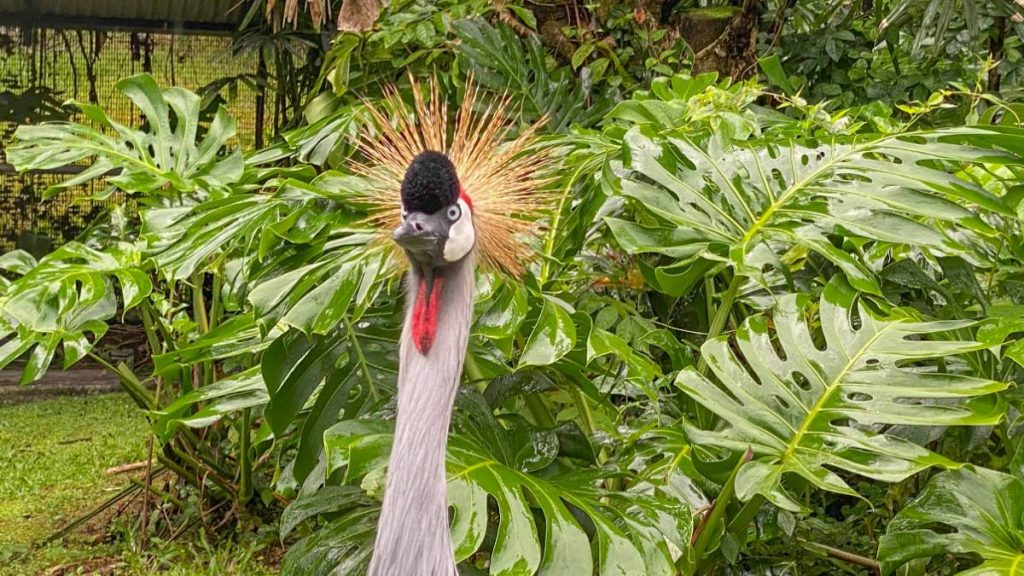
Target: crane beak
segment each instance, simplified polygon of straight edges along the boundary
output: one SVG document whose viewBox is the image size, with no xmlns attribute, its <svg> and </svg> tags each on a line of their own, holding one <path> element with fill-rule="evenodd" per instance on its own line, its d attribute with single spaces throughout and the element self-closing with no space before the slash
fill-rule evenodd
<svg viewBox="0 0 1024 576">
<path fill-rule="evenodd" d="M 392 235 L 393 240 L 404 250 L 411 261 L 425 267 L 433 267 L 443 262 L 444 247 L 447 240 L 447 230 L 435 217 L 420 213 L 414 212 L 408 214 L 400 226 L 395 229 Z"/>
</svg>

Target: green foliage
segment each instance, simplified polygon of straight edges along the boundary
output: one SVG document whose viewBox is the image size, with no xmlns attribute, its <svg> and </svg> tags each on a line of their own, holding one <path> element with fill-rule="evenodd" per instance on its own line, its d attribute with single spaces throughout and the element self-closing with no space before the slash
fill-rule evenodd
<svg viewBox="0 0 1024 576">
<path fill-rule="evenodd" d="M 1014 575 L 1018 573 L 1024 557 L 1024 527 L 1021 507 L 1024 502 L 1024 486 L 1018 477 L 983 468 L 967 467 L 943 473 L 933 478 L 918 497 L 896 515 L 880 542 L 879 554 L 884 560 L 885 574 L 909 561 L 945 553 L 980 555 L 982 563 L 958 574 Z"/>
<path fill-rule="evenodd" d="M 37 263 L 30 255 L 19 250 L 3 256 L 4 269 L 22 276 L 7 287 L 0 332 L 7 340 L 1 349 L 0 366 L 5 366 L 24 353 L 29 352 L 29 360 L 23 372 L 22 384 L 41 378 L 49 366 L 59 346 L 63 345 L 65 369 L 90 354 L 94 345 L 108 330 L 107 321 L 114 317 L 118 307 L 112 280 L 118 280 L 124 309 L 130 309 L 147 297 L 153 285 L 147 273 L 139 269 L 140 257 L 135 246 L 121 242 L 104 253 L 72 241 L 51 253 Z"/>
<path fill-rule="evenodd" d="M 152 371 L 138 376 L 123 366 L 109 366 L 149 416 L 161 463 L 179 480 L 163 502 L 189 522 L 187 499 L 201 499 L 203 510 L 232 510 L 238 526 L 251 527 L 271 518 L 291 546 L 282 563 L 283 574 L 358 574 L 368 563 L 390 447 L 402 289 L 388 252 L 366 220 L 368 185 L 350 166 L 360 155 L 353 142 L 367 118 L 360 98 L 377 99 L 384 79 L 409 98 L 405 76 L 437 71 L 443 97 L 453 104 L 471 75 L 490 96 L 508 95 L 525 123 L 547 116 L 545 137 L 557 153 L 557 196 L 534 262 L 521 280 L 480 273 L 475 318 L 447 456 L 453 537 L 462 573 L 641 574 L 775 573 L 809 566 L 808 573 L 841 573 L 823 554 L 809 558 L 794 542 L 822 554 L 848 542 L 859 565 L 871 567 L 876 533 L 895 515 L 877 552 L 886 569 L 946 552 L 987 554 L 994 546 L 968 510 L 971 500 L 1017 484 L 988 469 L 1018 465 L 1020 394 L 1022 263 L 1019 181 L 1024 177 L 1024 132 L 991 114 L 984 125 L 963 125 L 969 114 L 933 116 L 954 93 L 926 94 L 897 110 L 856 93 L 848 101 L 807 103 L 834 90 L 813 77 L 827 67 L 819 61 L 793 75 L 793 63 L 817 55 L 782 43 L 780 56 L 761 59 L 762 71 L 788 94 L 768 95 L 756 82 L 674 72 L 682 58 L 644 17 L 617 5 L 595 15 L 592 27 L 563 30 L 571 53 L 550 53 L 544 38 L 478 16 L 491 13 L 541 27 L 524 7 L 454 2 L 392 4 L 372 32 L 336 36 L 300 126 L 264 149 L 244 153 L 232 147 L 233 122 L 221 113 L 204 119 L 198 97 L 136 76 L 121 84 L 148 120 L 144 130 L 114 125 L 98 109 L 82 106 L 92 124 L 58 123 L 22 128 L 10 157 L 23 170 L 89 158 L 88 175 L 140 200 L 140 221 L 113 216 L 92 235 L 38 260 L 19 251 L 3 257 L 3 364 L 27 355 L 25 381 L 38 379 L 62 345 L 66 366 L 90 354 L 109 322 L 137 314 L 153 357 Z M 822 37 L 824 55 L 838 68 L 861 40 L 853 33 Z M 955 512 L 935 510 L 959 482 L 976 484 Z M 916 482 L 932 468 L 944 468 L 916 499 Z M 945 128 L 914 127 L 922 117 L 957 122 Z M 815 540 L 861 529 L 868 526 L 865 538 Z M 971 558 L 960 556 L 949 570 L 971 570 Z M 606 32 L 626 43 L 605 42 L 593 35 Z"/>
<path fill-rule="evenodd" d="M 236 123 L 222 106 L 218 109 L 211 123 L 201 134 L 199 130 L 200 97 L 182 88 L 160 89 L 149 75 L 139 75 L 119 81 L 115 87 L 131 100 L 147 118 L 148 130 L 137 130 L 111 120 L 99 106 L 78 102 L 71 102 L 96 126 L 67 122 L 21 126 L 15 134 L 18 143 L 7 151 L 8 159 L 20 171 L 63 167 L 88 158 L 91 162 L 89 169 L 49 190 L 48 194 L 93 180 L 117 167 L 121 173 L 108 179 L 111 185 L 130 193 L 154 192 L 168 186 L 179 193 L 222 188 L 241 178 L 243 167 L 239 151 L 220 156 L 225 145 L 235 135 Z"/>
<path fill-rule="evenodd" d="M 597 488 L 604 475 L 594 471 L 564 471 L 555 478 L 531 473 L 550 467 L 559 453 L 559 438 L 553 431 L 533 429 L 525 419 L 509 415 L 497 420 L 484 400 L 467 393 L 459 402 L 459 433 L 450 440 L 448 461 L 449 501 L 453 509 L 453 542 L 459 562 L 479 552 L 489 529 L 488 497 L 497 503 L 498 522 L 495 545 L 489 563 L 492 573 L 503 574 L 543 571 L 567 574 L 582 568 L 587 572 L 673 574 L 673 558 L 665 541 L 682 550 L 691 533 L 689 509 L 679 504 L 631 491 L 612 492 Z M 386 426 L 374 421 L 344 421 L 325 433 L 330 472 L 345 469 L 345 483 L 379 485 L 392 440 Z M 584 516 L 592 537 L 581 527 L 580 514 Z M 592 558 L 591 537 L 601 552 Z M 535 519 L 530 507 L 536 507 L 543 520 Z M 320 546 L 338 546 L 336 541 L 323 541 Z"/>
<path fill-rule="evenodd" d="M 704 430 L 685 424 L 688 439 L 702 448 L 717 447 L 738 451 L 751 447 L 755 458 L 741 468 L 736 479 L 736 494 L 744 502 L 758 494 L 781 508 L 795 512 L 806 511 L 785 488 L 786 475 L 795 474 L 816 488 L 854 496 L 858 495 L 834 470 L 840 470 L 883 481 L 896 483 L 930 466 L 950 467 L 956 464 L 905 439 L 869 431 L 871 425 L 984 425 L 998 423 L 1004 410 L 991 395 L 1006 388 L 1006 384 L 960 374 L 929 371 L 921 361 L 968 353 L 981 347 L 980 343 L 949 340 L 935 341 L 928 336 L 953 332 L 970 324 L 962 321 L 920 322 L 908 317 L 881 317 L 857 301 L 857 294 L 842 282 L 832 281 L 824 290 L 816 313 L 821 332 L 820 339 L 807 328 L 808 304 L 796 295 L 783 296 L 772 316 L 771 330 L 765 317 L 750 316 L 734 336 L 736 351 L 730 349 L 730 338 L 721 337 L 704 343 L 701 353 L 722 387 L 691 369 L 680 372 L 675 383 L 688 395 L 729 424 L 718 430 Z M 941 403 L 944 398 L 967 399 L 952 405 Z M 900 367 L 913 362 L 914 369 Z"/>
<path fill-rule="evenodd" d="M 1001 44 L 996 19 L 1022 13 L 1020 7 L 1005 1 L 945 0 L 912 1 L 896 0 L 844 6 L 833 2 L 805 3 L 795 6 L 784 21 L 782 33 L 775 36 L 776 51 L 791 83 L 800 89 L 804 97 L 815 101 L 827 99 L 840 108 L 876 100 L 897 103 L 909 100 L 926 101 L 932 94 L 947 88 L 951 83 L 964 92 L 977 92 L 990 66 L 996 67 L 1003 79 L 1017 86 L 1021 79 L 1016 63 L 1021 57 L 1019 40 L 1005 42 L 1002 62 L 986 62 L 991 56 L 990 47 Z M 1008 38 L 1019 34 L 1019 22 L 1012 21 Z M 773 80 L 776 86 L 785 87 L 782 83 Z"/>
<path fill-rule="evenodd" d="M 897 243 L 910 238 L 915 246 L 956 253 L 969 249 L 963 245 L 982 242 L 975 234 L 991 235 L 992 229 L 963 207 L 962 202 L 973 202 L 997 213 L 1010 214 L 997 198 L 979 186 L 949 176 L 948 171 L 929 167 L 939 160 L 960 161 L 975 159 L 998 162 L 1003 152 L 941 144 L 958 138 L 957 131 L 915 134 L 845 143 L 839 139 L 813 147 L 797 143 L 726 147 L 713 137 L 702 147 L 684 135 L 661 138 L 636 127 L 625 135 L 625 143 L 631 153 L 630 165 L 637 177 L 623 182 L 622 193 L 657 216 L 657 228 L 611 219 L 609 223 L 622 247 L 634 253 L 655 252 L 681 260 L 670 268 L 657 270 L 666 278 L 696 267 L 708 268 L 702 261 L 725 261 L 739 274 L 761 279 L 766 266 L 787 273 L 780 259 L 796 246 L 824 258 L 843 271 L 857 289 L 878 294 L 879 288 L 870 271 L 856 261 L 856 256 L 835 248 L 827 237 L 842 230 L 850 240 L 862 244 L 867 240 Z M 686 285 L 665 287 L 678 296 L 689 289 Z M 1002 145 L 1014 150 L 1018 145 L 1014 133 Z M 994 133 L 989 141 L 996 142 L 1001 135 Z"/>
<path fill-rule="evenodd" d="M 492 26 L 479 20 L 464 20 L 455 24 L 455 31 L 460 41 L 458 52 L 466 67 L 474 73 L 474 79 L 483 86 L 499 93 L 508 90 L 522 101 L 523 122 L 533 122 L 545 116 L 551 131 L 565 131 L 571 123 L 585 126 L 596 124 L 614 102 L 614 93 L 602 92 L 588 88 L 589 82 L 575 82 L 570 68 L 549 66 L 548 57 L 539 40 L 532 36 L 522 41 L 506 26 Z"/>
</svg>

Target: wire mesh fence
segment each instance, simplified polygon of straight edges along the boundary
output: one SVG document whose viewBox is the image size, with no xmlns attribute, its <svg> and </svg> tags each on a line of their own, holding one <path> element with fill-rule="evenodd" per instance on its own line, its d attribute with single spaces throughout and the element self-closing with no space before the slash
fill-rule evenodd
<svg viewBox="0 0 1024 576">
<path fill-rule="evenodd" d="M 17 125 L 72 118 L 72 112 L 61 104 L 70 99 L 100 104 L 112 119 L 127 125 L 138 125 L 143 120 L 128 99 L 115 89 L 119 78 L 147 71 L 163 86 L 179 86 L 209 95 L 218 94 L 238 124 L 238 144 L 250 149 L 263 139 L 256 134 L 267 130 L 267 117 L 257 119 L 258 57 L 255 53 L 235 53 L 229 36 L 149 33 L 105 30 L 63 30 L 0 27 L 0 253 L 18 247 L 58 245 L 75 237 L 108 206 L 126 202 L 122 194 L 96 199 L 103 185 L 77 186 L 52 199 L 42 200 L 42 192 L 51 184 L 68 178 L 67 170 L 17 175 L 7 163 L 4 151 L 10 144 Z"/>
</svg>

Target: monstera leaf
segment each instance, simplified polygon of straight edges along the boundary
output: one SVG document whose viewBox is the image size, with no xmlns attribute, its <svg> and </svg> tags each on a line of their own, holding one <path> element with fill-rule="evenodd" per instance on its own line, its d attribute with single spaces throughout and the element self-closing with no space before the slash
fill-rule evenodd
<svg viewBox="0 0 1024 576">
<path fill-rule="evenodd" d="M 789 141 L 724 146 L 717 137 L 702 143 L 678 131 L 663 135 L 652 124 L 630 128 L 625 137 L 632 173 L 621 181 L 621 192 L 645 215 L 644 222 L 612 218 L 607 221 L 618 242 L 631 253 L 659 253 L 677 261 L 649 272 L 648 278 L 657 289 L 675 295 L 685 294 L 713 263 L 726 263 L 741 275 L 760 280 L 766 267 L 787 274 L 790 267 L 783 262 L 791 248 L 818 254 L 838 267 L 858 290 L 881 294 L 874 272 L 852 250 L 836 247 L 831 235 L 867 240 L 912 245 L 946 253 L 968 253 L 982 249 L 983 240 L 995 232 L 972 208 L 1005 215 L 1012 213 L 1002 200 L 975 183 L 954 175 L 961 167 L 975 163 L 1018 165 L 1024 164 L 1024 130 L 969 127 L 891 136 L 838 139 L 826 143 Z"/>
<path fill-rule="evenodd" d="M 784 483 L 787 474 L 796 474 L 817 488 L 856 496 L 856 492 L 833 470 L 841 470 L 881 481 L 895 482 L 929 466 L 956 466 L 953 462 L 907 440 L 873 431 L 869 427 L 893 424 L 928 425 L 983 425 L 998 422 L 1004 413 L 992 393 L 1005 389 L 1007 384 L 956 373 L 941 372 L 925 361 L 981 349 L 982 343 L 942 339 L 948 332 L 970 325 L 964 321 L 921 322 L 902 315 L 880 316 L 858 301 L 856 293 L 843 281 L 833 281 L 825 288 L 819 304 L 820 337 L 811 332 L 806 316 L 812 309 L 812 303 L 794 294 L 783 297 L 773 317 L 753 316 L 737 331 L 733 345 L 725 336 L 704 343 L 702 354 L 721 385 L 716 385 L 693 369 L 683 370 L 676 383 L 685 393 L 725 421 L 723 428 L 710 431 L 687 425 L 687 434 L 695 446 L 715 446 L 737 452 L 752 448 L 755 458 L 741 468 L 736 480 L 736 494 L 745 501 L 758 493 L 783 509 L 797 511 L 803 508 L 788 492 Z M 928 401 L 953 398 L 968 400 L 954 405 L 932 403 Z"/>
<path fill-rule="evenodd" d="M 1024 573 L 1024 482 L 1015 476 L 983 468 L 966 466 L 961 469 L 945 472 L 934 477 L 917 498 L 897 514 L 888 527 L 887 534 L 880 538 L 878 555 L 884 574 L 889 574 L 908 561 L 943 554 L 976 554 L 982 558 L 982 563 L 957 574 L 976 576 L 1015 576 Z"/>
<path fill-rule="evenodd" d="M 6 340 L 0 351 L 0 368 L 31 350 L 21 380 L 23 384 L 37 380 L 44 375 L 59 346 L 63 347 L 65 368 L 74 364 L 90 353 L 96 343 L 108 331 L 107 321 L 113 318 L 119 306 L 114 284 L 119 285 L 123 310 L 132 309 L 148 296 L 152 288 L 151 280 L 141 265 L 141 255 L 137 244 L 117 243 L 102 251 L 71 241 L 37 262 L 27 253 L 16 251 L 0 257 L 0 268 L 23 276 L 8 283 L 0 300 L 0 337 Z"/>
<path fill-rule="evenodd" d="M 449 503 L 454 508 L 453 539 L 459 561 L 480 550 L 487 528 L 487 496 L 497 501 L 499 519 L 495 547 L 491 552 L 490 567 L 491 574 L 674 574 L 673 558 L 667 545 L 669 541 L 678 549 L 684 549 L 691 529 L 689 509 L 667 500 L 628 492 L 607 493 L 594 487 L 602 476 L 592 471 L 578 471 L 547 478 L 521 471 L 496 461 L 478 445 L 466 437 L 455 436 L 449 445 Z M 574 516 L 573 510 L 582 512 L 594 527 L 590 537 Z M 531 508 L 536 508 L 543 519 L 543 526 L 539 527 Z"/>
<path fill-rule="evenodd" d="M 240 151 L 224 152 L 225 147 L 235 134 L 237 125 L 224 108 L 218 108 L 204 134 L 200 135 L 201 97 L 177 86 L 161 90 L 151 76 L 142 74 L 123 79 L 116 84 L 117 89 L 130 99 L 145 117 L 148 126 L 147 130 L 135 129 L 113 121 L 99 106 L 78 102 L 72 102 L 96 127 L 79 123 L 57 122 L 20 126 L 15 133 L 16 144 L 6 152 L 10 161 L 19 171 L 59 168 L 89 159 L 92 163 L 80 174 L 49 189 L 50 194 L 103 177 L 114 170 L 109 181 L 119 189 L 128 192 L 155 193 L 167 188 L 182 192 L 224 188 L 242 178 L 244 165 Z"/>
<path fill-rule="evenodd" d="M 260 194 L 247 189 L 191 205 L 154 208 L 144 212 L 146 238 L 152 255 L 162 271 L 169 276 L 183 279 L 230 254 L 242 259 L 240 276 L 258 323 L 267 331 L 280 323 L 311 333 L 324 334 L 344 319 L 356 320 L 375 299 L 385 280 L 395 275 L 390 244 L 375 242 L 376 232 L 365 223 L 367 214 L 359 209 L 363 180 L 330 171 L 308 180 L 309 170 L 296 170 L 263 180 Z"/>
<path fill-rule="evenodd" d="M 675 574 L 669 543 L 678 550 L 686 549 L 692 525 L 690 509 L 673 501 L 633 492 L 605 492 L 598 487 L 606 473 L 596 470 L 571 470 L 553 476 L 524 470 L 548 464 L 555 455 L 547 450 L 541 437 L 493 430 L 490 435 L 480 431 L 487 424 L 479 421 L 471 433 L 451 435 L 448 453 L 449 503 L 454 512 L 452 530 L 456 559 L 462 561 L 481 552 L 493 517 L 488 511 L 488 500 L 492 497 L 497 506 L 496 540 L 488 558 L 491 575 L 550 574 Z M 383 472 L 391 444 L 391 432 L 382 421 L 344 421 L 325 433 L 330 471 L 345 469 L 345 482 L 360 484 L 378 493 L 383 485 Z M 507 445 L 510 437 L 525 440 L 514 449 Z M 506 446 L 494 453 L 496 441 Z"/>
<path fill-rule="evenodd" d="M 180 397 L 166 407 L 153 413 L 156 418 L 153 427 L 154 433 L 163 441 L 168 441 L 179 426 L 198 428 L 208 427 L 222 418 L 245 409 L 265 405 L 268 399 L 266 387 L 256 366 L 242 372 L 222 379 L 211 385 L 197 389 Z M 193 413 L 189 411 L 197 407 Z"/>
</svg>

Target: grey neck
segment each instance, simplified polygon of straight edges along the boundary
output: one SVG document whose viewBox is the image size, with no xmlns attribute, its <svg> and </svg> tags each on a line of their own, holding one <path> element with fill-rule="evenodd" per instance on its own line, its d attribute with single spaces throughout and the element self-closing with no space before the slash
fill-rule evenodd
<svg viewBox="0 0 1024 576">
<path fill-rule="evenodd" d="M 408 276 L 408 303 L 400 347 L 396 428 L 388 472 L 383 505 L 369 572 L 370 576 L 452 576 L 457 574 L 449 531 L 445 464 L 447 437 L 453 404 L 465 360 L 474 301 L 474 262 L 472 253 L 461 261 L 437 272 L 443 280 L 435 340 L 427 355 L 421 354 L 413 344 L 411 336 L 411 310 L 420 277 L 414 269 Z"/>
</svg>

